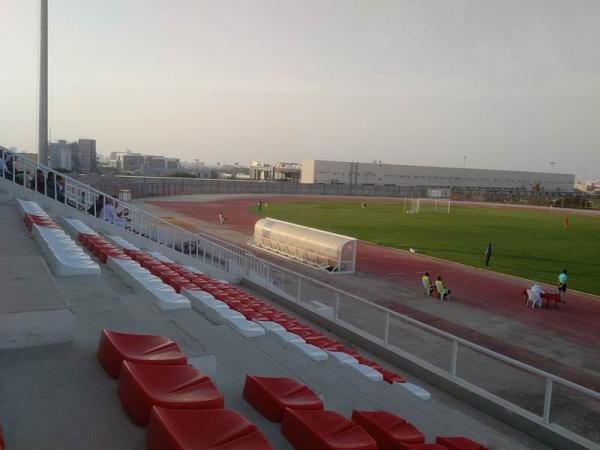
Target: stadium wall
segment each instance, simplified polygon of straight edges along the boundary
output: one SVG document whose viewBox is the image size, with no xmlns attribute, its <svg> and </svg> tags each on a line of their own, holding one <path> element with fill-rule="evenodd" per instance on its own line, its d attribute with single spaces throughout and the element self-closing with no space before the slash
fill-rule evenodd
<svg viewBox="0 0 600 450">
<path fill-rule="evenodd" d="M 132 198 L 163 197 L 178 195 L 203 194 L 246 194 L 269 195 L 306 195 L 413 198 L 422 198 L 427 197 L 429 186 L 400 186 L 333 184 L 306 184 L 283 181 L 222 180 L 204 179 L 131 176 L 99 177 L 86 174 L 85 178 L 76 177 L 98 189 L 116 195 L 122 190 L 129 190 Z M 461 188 L 452 188 L 452 200 L 531 205 L 589 209 L 600 207 L 600 199 L 595 202 L 590 196 L 561 191 L 560 192 L 542 191 L 536 193 L 522 189 L 501 189 L 487 188 L 483 189 Z"/>
<path fill-rule="evenodd" d="M 419 166 L 315 160 L 307 160 L 302 162 L 301 183 L 306 184 L 322 183 L 327 184 L 402 186 L 423 186 L 476 189 L 515 189 L 532 190 L 539 183 L 539 190 L 553 192 L 560 191 L 573 193 L 575 184 L 575 174 L 478 169 Z"/>
</svg>

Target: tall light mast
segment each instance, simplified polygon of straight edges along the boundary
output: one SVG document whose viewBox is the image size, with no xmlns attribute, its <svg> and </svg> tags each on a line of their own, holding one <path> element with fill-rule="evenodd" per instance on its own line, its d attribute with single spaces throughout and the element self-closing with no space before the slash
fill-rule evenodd
<svg viewBox="0 0 600 450">
<path fill-rule="evenodd" d="M 41 32 L 40 37 L 40 56 L 39 101 L 39 118 L 38 141 L 38 162 L 48 166 L 48 0 L 41 0 L 40 11 L 40 28 Z"/>
</svg>

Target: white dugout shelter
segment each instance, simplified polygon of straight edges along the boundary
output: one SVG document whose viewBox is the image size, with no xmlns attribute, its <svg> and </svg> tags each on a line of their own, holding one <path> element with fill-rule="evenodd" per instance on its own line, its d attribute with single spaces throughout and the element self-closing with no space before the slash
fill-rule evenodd
<svg viewBox="0 0 600 450">
<path fill-rule="evenodd" d="M 356 257 L 357 241 L 353 238 L 299 225 L 270 218 L 258 219 L 255 225 L 252 245 L 322 269 L 337 273 L 354 273 L 356 265 Z"/>
</svg>

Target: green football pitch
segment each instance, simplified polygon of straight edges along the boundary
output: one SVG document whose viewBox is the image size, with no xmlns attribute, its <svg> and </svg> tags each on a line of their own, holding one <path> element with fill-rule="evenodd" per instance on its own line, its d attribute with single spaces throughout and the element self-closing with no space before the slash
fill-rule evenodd
<svg viewBox="0 0 600 450">
<path fill-rule="evenodd" d="M 600 295 L 600 217 L 569 215 L 569 230 L 564 227 L 564 212 L 541 211 L 499 208 L 452 206 L 451 213 L 434 212 L 432 205 L 422 203 L 419 214 L 405 212 L 410 207 L 402 202 L 368 202 L 367 207 L 362 209 L 360 202 L 346 201 L 338 202 L 296 201 L 284 203 L 271 203 L 260 215 L 266 216 L 354 237 L 365 241 L 406 250 L 414 249 L 419 253 L 478 267 L 485 267 L 484 252 L 488 242 L 492 242 L 494 250 L 490 269 L 534 280 L 538 280 L 554 284 L 560 271 L 565 267 L 569 272 L 569 288 Z M 259 214 L 256 205 L 251 211 Z M 439 211 L 445 210 L 440 204 Z"/>
</svg>

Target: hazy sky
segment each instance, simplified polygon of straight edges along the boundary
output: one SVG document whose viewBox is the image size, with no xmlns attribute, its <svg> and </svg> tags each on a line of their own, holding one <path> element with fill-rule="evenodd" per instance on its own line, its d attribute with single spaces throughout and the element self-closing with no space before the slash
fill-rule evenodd
<svg viewBox="0 0 600 450">
<path fill-rule="evenodd" d="M 466 154 L 468 167 L 532 170 L 550 170 L 550 161 L 556 161 L 555 171 L 576 173 L 581 178 L 600 178 L 600 0 L 416 0 L 412 1 L 296 0 L 50 0 L 50 96 L 49 119 L 53 138 L 96 137 L 99 153 L 127 149 L 211 162 L 294 161 L 311 158 L 460 166 Z M 36 146 L 39 17 L 38 0 L 0 0 L 0 144 L 31 152 Z"/>
</svg>

